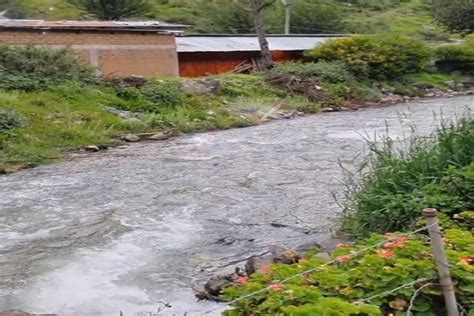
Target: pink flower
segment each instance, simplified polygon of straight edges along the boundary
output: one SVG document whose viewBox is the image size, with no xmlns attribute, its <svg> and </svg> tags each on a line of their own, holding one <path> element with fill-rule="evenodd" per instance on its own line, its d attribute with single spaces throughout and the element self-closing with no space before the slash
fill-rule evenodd
<svg viewBox="0 0 474 316">
<path fill-rule="evenodd" d="M 282 284 L 273 284 L 269 287 L 272 291 L 279 292 L 280 292 L 284 290 L 284 285 Z"/>
<path fill-rule="evenodd" d="M 246 276 L 240 276 L 238 277 L 236 282 L 243 285 L 247 284 L 249 282 L 249 278 Z"/>
<path fill-rule="evenodd" d="M 398 242 L 388 242 L 384 244 L 384 247 L 390 249 L 398 248 L 402 248 L 404 245 L 404 243 Z"/>
</svg>

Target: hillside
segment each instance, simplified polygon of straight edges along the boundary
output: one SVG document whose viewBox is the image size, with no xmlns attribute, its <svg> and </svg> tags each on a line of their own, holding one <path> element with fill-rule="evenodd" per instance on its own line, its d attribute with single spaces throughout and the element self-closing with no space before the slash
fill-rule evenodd
<svg viewBox="0 0 474 316">
<path fill-rule="evenodd" d="M 379 33 L 388 32 L 405 34 L 429 40 L 442 40 L 448 38 L 434 22 L 429 15 L 429 9 L 424 0 L 393 0 L 377 1 L 363 0 L 341 1 L 311 0 L 307 1 L 295 0 L 292 22 L 292 33 Z M 245 33 L 252 32 L 252 23 L 246 12 L 237 9 L 227 1 L 217 0 L 206 1 L 184 0 L 162 0 L 155 2 L 154 9 L 140 19 L 155 19 L 169 22 L 182 23 L 190 25 L 190 33 Z M 7 17 L 24 18 L 61 19 L 78 19 L 91 18 L 64 0 L 1 0 L 0 4 L 5 8 L 10 8 Z M 282 6 L 278 0 L 275 5 L 267 10 L 266 16 L 268 32 L 273 33 L 282 33 L 284 15 Z"/>
</svg>

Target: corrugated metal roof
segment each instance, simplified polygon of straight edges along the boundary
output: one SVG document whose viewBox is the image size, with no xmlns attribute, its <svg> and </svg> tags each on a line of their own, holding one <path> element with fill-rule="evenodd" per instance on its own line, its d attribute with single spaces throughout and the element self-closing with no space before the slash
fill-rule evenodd
<svg viewBox="0 0 474 316">
<path fill-rule="evenodd" d="M 178 52 L 219 52 L 242 51 L 256 51 L 260 50 L 257 37 L 255 36 L 184 36 L 176 38 Z M 313 48 L 318 44 L 323 43 L 338 36 L 331 37 L 325 36 L 320 37 L 316 36 L 298 36 L 293 35 L 289 36 L 270 36 L 267 38 L 271 50 L 274 51 L 278 50 L 283 51 L 294 51 L 305 50 Z"/>
<path fill-rule="evenodd" d="M 131 22 L 125 21 L 56 21 L 34 20 L 22 20 L 6 19 L 4 20 L 0 20 L 0 29 L 51 29 L 66 30 L 70 29 L 75 30 L 106 30 L 139 31 L 182 31 L 187 27 L 184 25 L 164 23 L 156 21 Z"/>
</svg>

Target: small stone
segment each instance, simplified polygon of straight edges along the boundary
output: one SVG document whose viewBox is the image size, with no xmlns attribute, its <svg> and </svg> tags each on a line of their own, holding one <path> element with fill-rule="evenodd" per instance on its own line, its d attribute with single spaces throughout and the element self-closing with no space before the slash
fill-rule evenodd
<svg viewBox="0 0 474 316">
<path fill-rule="evenodd" d="M 170 138 L 170 136 L 168 134 L 160 132 L 161 133 L 157 133 L 149 137 L 149 140 L 155 140 L 159 141 L 162 140 L 166 140 Z"/>
<path fill-rule="evenodd" d="M 313 241 L 301 245 L 296 248 L 296 251 L 303 253 L 316 249 L 320 249 L 321 247 L 319 243 L 315 241 Z"/>
<path fill-rule="evenodd" d="M 234 285 L 234 281 L 232 277 L 230 276 L 216 276 L 212 278 L 205 284 L 204 288 L 207 293 L 213 296 L 219 296 L 222 292 L 222 290 L 230 286 Z"/>
<path fill-rule="evenodd" d="M 319 253 L 315 255 L 314 254 L 314 258 L 322 260 L 330 260 L 331 258 L 331 256 L 326 252 L 323 252 Z"/>
<path fill-rule="evenodd" d="M 415 83 L 414 86 L 415 87 L 419 89 L 425 90 L 427 89 L 431 89 L 435 87 L 431 84 L 430 83 L 418 82 L 419 83 Z"/>
<path fill-rule="evenodd" d="M 273 263 L 274 263 L 272 258 L 270 257 L 250 257 L 252 258 L 248 259 L 245 265 L 245 271 L 247 275 L 251 275 L 256 272 L 262 269 L 262 267 L 267 266 Z"/>
<path fill-rule="evenodd" d="M 202 79 L 194 79 L 184 80 L 181 84 L 181 88 L 184 92 L 195 95 L 209 95 L 217 93 L 221 89 L 221 84 L 219 80 L 210 78 L 204 78 Z"/>
<path fill-rule="evenodd" d="M 117 149 L 125 149 L 129 147 L 124 145 L 122 146 L 118 146 Z"/>
<path fill-rule="evenodd" d="M 445 81 L 445 84 L 452 90 L 456 90 L 456 82 L 453 80 L 449 80 L 451 81 Z"/>
<path fill-rule="evenodd" d="M 342 244 L 346 244 L 349 240 L 350 242 L 350 238 L 348 237 L 340 236 L 342 237 L 334 237 L 327 240 L 323 241 L 320 243 L 321 247 L 324 251 L 328 253 L 332 253 L 338 246 Z"/>
<path fill-rule="evenodd" d="M 84 149 L 89 152 L 99 152 L 100 150 L 101 149 L 97 146 L 93 145 L 88 145 L 90 146 L 86 146 Z"/>
<path fill-rule="evenodd" d="M 127 142 L 138 142 L 140 141 L 140 137 L 136 136 L 138 135 L 130 134 L 128 134 L 124 136 L 123 135 L 122 139 Z"/>
<path fill-rule="evenodd" d="M 381 99 L 381 102 L 384 103 L 399 103 L 404 101 L 403 97 L 399 95 L 390 95 Z"/>
<path fill-rule="evenodd" d="M 322 108 L 321 111 L 323 113 L 330 112 L 334 112 L 334 108 L 328 107 L 324 107 L 326 108 Z"/>
</svg>

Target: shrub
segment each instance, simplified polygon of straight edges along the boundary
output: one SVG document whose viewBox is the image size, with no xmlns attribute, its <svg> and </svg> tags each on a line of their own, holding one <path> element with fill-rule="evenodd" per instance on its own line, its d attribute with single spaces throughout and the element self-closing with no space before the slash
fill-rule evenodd
<svg viewBox="0 0 474 316">
<path fill-rule="evenodd" d="M 315 63 L 299 63 L 291 62 L 278 65 L 272 70 L 278 73 L 286 73 L 294 75 L 300 77 L 305 78 L 309 78 L 325 80 L 334 83 L 344 82 L 352 78 L 352 76 L 348 69 L 347 65 L 343 62 L 339 61 L 328 62 L 324 61 L 322 61 Z"/>
<path fill-rule="evenodd" d="M 0 132 L 2 132 L 11 129 L 21 127 L 23 124 L 23 118 L 18 114 L 14 111 L 9 109 L 0 109 Z"/>
<path fill-rule="evenodd" d="M 457 71 L 468 74 L 474 74 L 474 45 L 448 45 L 439 47 L 435 51 L 436 59 L 437 57 L 436 65 L 439 70 L 448 72 Z"/>
<path fill-rule="evenodd" d="M 437 273 L 429 243 L 423 236 L 414 236 L 409 238 L 395 234 L 388 234 L 384 236 L 375 235 L 355 245 L 340 245 L 330 257 L 339 263 L 328 264 L 326 260 L 317 259 L 309 254 L 297 263 L 292 265 L 277 264 L 266 266 L 249 278 L 243 278 L 238 281 L 243 284 L 227 288 L 223 297 L 228 300 L 247 297 L 236 302 L 232 307 L 223 313 L 227 316 L 258 315 L 345 315 L 405 315 L 412 299 L 412 311 L 417 315 L 445 315 L 442 292 L 437 284 L 418 283 L 413 287 L 400 287 L 417 280 L 436 277 Z M 470 230 L 459 229 L 457 222 L 452 222 L 454 228 L 445 230 L 447 256 L 451 266 L 451 273 L 456 285 L 456 293 L 460 304 L 467 310 L 467 314 L 474 309 L 474 298 L 472 273 L 474 269 L 472 262 L 474 236 Z M 360 250 L 377 244 L 382 243 L 380 247 L 355 255 Z M 381 295 L 362 304 L 354 303 L 377 295 Z M 474 212 L 466 212 L 465 217 L 473 218 Z M 286 279 L 291 279 L 283 284 L 278 283 Z M 253 295 L 248 295 L 257 291 L 262 291 Z M 425 289 L 418 290 L 422 285 Z M 394 241 L 388 242 L 391 237 Z"/>
<path fill-rule="evenodd" d="M 428 47 L 421 42 L 402 36 L 356 36 L 333 40 L 325 43 L 308 52 L 307 56 L 315 61 L 342 61 L 348 64 L 349 68 L 354 74 L 362 77 L 367 76 L 374 79 L 395 78 L 402 75 L 418 72 L 426 67 L 431 57 L 431 53 Z"/>
<path fill-rule="evenodd" d="M 216 77 L 221 83 L 221 89 L 219 95 L 231 98 L 246 97 L 285 97 L 286 95 L 285 91 L 273 87 L 269 84 L 265 82 L 265 78 L 262 74 L 252 75 L 248 75 L 242 74 L 238 75 L 232 74 L 224 74 Z"/>
<path fill-rule="evenodd" d="M 138 88 L 124 84 L 118 84 L 114 86 L 117 96 L 129 102 L 119 105 L 119 107 L 128 110 L 138 112 L 159 113 L 165 109 L 170 108 L 176 108 L 184 104 L 185 94 L 180 88 L 178 82 L 174 80 L 153 80 Z"/>
<path fill-rule="evenodd" d="M 356 235 L 366 235 L 370 232 L 384 232 L 408 228 L 414 225 L 419 216 L 419 210 L 428 207 L 435 207 L 448 214 L 453 215 L 463 210 L 474 207 L 474 118 L 463 118 L 458 123 L 444 126 L 438 130 L 432 138 L 415 138 L 407 145 L 408 150 L 403 150 L 391 140 L 387 139 L 382 146 L 375 144 L 370 145 L 372 154 L 364 165 L 368 167 L 362 181 L 348 191 L 348 204 L 345 211 L 348 218 L 345 222 L 345 227 Z"/>
<path fill-rule="evenodd" d="M 77 81 L 85 83 L 89 83 L 95 81 L 95 76 L 92 69 L 79 59 L 68 49 L 60 49 L 56 50 L 36 47 L 32 46 L 20 47 L 0 46 L 0 88 L 9 90 L 16 89 L 28 91 L 41 90 L 64 83 L 66 81 Z"/>
</svg>

